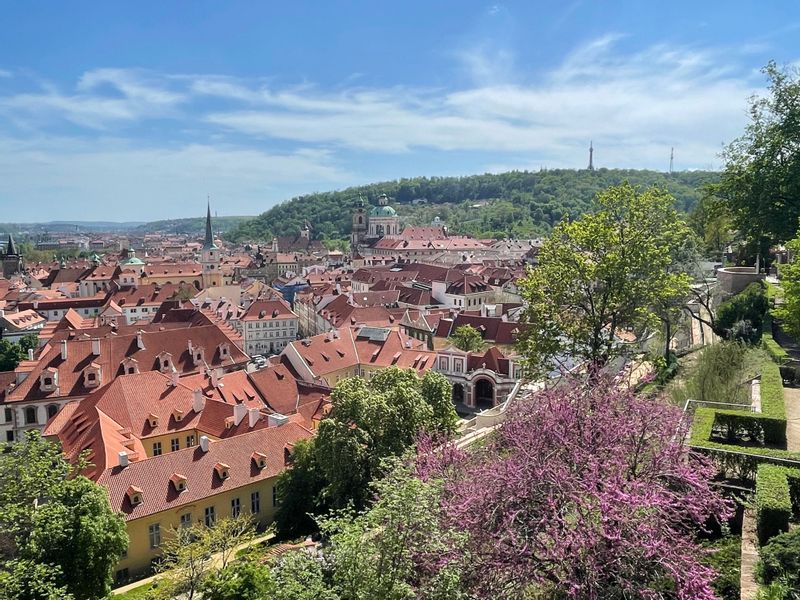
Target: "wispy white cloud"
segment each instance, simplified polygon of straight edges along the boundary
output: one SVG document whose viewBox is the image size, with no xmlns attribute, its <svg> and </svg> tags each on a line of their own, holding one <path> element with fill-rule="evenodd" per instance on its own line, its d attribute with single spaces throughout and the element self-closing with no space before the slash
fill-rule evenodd
<svg viewBox="0 0 800 600">
<path fill-rule="evenodd" d="M 712 49 L 658 44 L 633 52 L 620 50 L 625 36 L 611 33 L 578 46 L 557 65 L 532 79 L 502 47 L 477 44 L 458 58 L 471 74 L 471 83 L 457 89 L 366 86 L 356 79 L 325 88 L 309 83 L 289 85 L 265 78 L 255 80 L 210 74 L 167 74 L 131 69 L 98 69 L 87 72 L 68 90 L 39 82 L 34 89 L 0 96 L 0 159 L 0 201 L 30 192 L 36 198 L 63 191 L 73 197 L 101 198 L 107 195 L 132 201 L 136 198 L 183 198 L 215 190 L 248 199 L 264 198 L 266 190 L 291 193 L 374 177 L 361 169 L 363 155 L 388 161 L 398 153 L 469 152 L 489 167 L 583 167 L 589 138 L 595 140 L 597 165 L 628 167 L 666 167 L 670 147 L 675 146 L 678 168 L 717 167 L 720 144 L 738 135 L 746 120 L 746 99 L 764 83 L 761 77 L 732 63 L 731 55 Z M 53 122 L 76 124 L 74 138 L 53 138 Z M 14 138 L 9 122 L 26 126 L 26 140 Z M 150 119 L 159 119 L 159 134 L 145 133 Z"/>
<path fill-rule="evenodd" d="M 105 129 L 116 123 L 151 117 L 159 117 L 170 114 L 173 108 L 185 100 L 187 95 L 167 89 L 169 79 L 137 70 L 115 69 L 97 69 L 85 73 L 76 84 L 74 91 L 64 92 L 49 83 L 42 84 L 42 90 L 0 97 L 0 113 L 28 122 L 32 119 L 63 119 L 84 127 L 99 129 Z"/>
<path fill-rule="evenodd" d="M 133 146 L 125 140 L 106 138 L 84 143 L 71 138 L 40 137 L 28 140 L 0 138 L 0 206 L 16 206 L 15 217 L 42 220 L 67 217 L 121 220 L 139 218 L 148 219 L 161 215 L 177 216 L 192 213 L 192 206 L 201 207 L 207 193 L 216 199 L 215 208 L 221 214 L 255 214 L 289 195 L 323 187 L 337 186 L 351 176 L 339 168 L 328 152 L 310 149 L 285 153 L 267 152 L 224 145 L 192 144 L 173 147 L 153 146 Z M 42 208 L 60 200 L 58 208 L 44 212 Z"/>
<path fill-rule="evenodd" d="M 438 149 L 511 153 L 530 152 L 561 164 L 582 163 L 585 143 L 591 138 L 607 148 L 619 148 L 614 157 L 624 166 L 649 166 L 645 157 L 663 153 L 664 146 L 680 145 L 686 166 L 704 166 L 715 162 L 720 143 L 738 135 L 745 120 L 746 98 L 758 88 L 748 75 L 739 75 L 713 52 L 660 45 L 627 56 L 614 51 L 622 36 L 609 34 L 574 50 L 560 65 L 536 83 L 487 83 L 456 91 L 393 89 L 358 89 L 332 94 L 312 89 L 299 92 L 289 90 L 261 91 L 261 105 L 242 110 L 215 111 L 206 116 L 208 121 L 249 135 L 334 145 L 368 151 L 406 152 L 418 147 Z"/>
<path fill-rule="evenodd" d="M 11 71 L 3 69 L 0 69 L 0 78 L 9 78 L 13 77 L 13 73 Z"/>
</svg>

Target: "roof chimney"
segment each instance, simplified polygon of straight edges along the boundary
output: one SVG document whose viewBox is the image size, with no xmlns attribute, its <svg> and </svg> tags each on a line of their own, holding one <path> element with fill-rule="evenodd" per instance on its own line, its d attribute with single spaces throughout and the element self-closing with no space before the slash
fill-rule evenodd
<svg viewBox="0 0 800 600">
<path fill-rule="evenodd" d="M 205 399 L 203 395 L 202 390 L 196 388 L 193 392 L 193 408 L 194 412 L 199 413 L 203 410 L 205 403 Z"/>
<path fill-rule="evenodd" d="M 61 344 L 61 359 L 63 360 L 67 360 L 67 340 L 63 340 Z"/>
<path fill-rule="evenodd" d="M 237 403 L 234 407 L 234 423 L 237 427 L 244 418 L 247 413 L 247 407 L 242 403 Z"/>
<path fill-rule="evenodd" d="M 259 409 L 254 407 L 248 410 L 248 426 L 251 428 L 255 426 L 259 419 L 260 415 Z"/>
<path fill-rule="evenodd" d="M 119 467 L 123 468 L 127 467 L 129 464 L 129 460 L 128 453 L 125 451 L 120 451 L 118 454 Z"/>
<path fill-rule="evenodd" d="M 172 370 L 170 374 L 171 380 L 170 382 L 173 387 L 177 387 L 178 386 L 179 378 L 179 374 L 176 370 Z"/>
<path fill-rule="evenodd" d="M 216 388 L 218 387 L 219 379 L 218 374 L 216 369 L 212 369 L 210 375 L 211 383 L 212 387 Z"/>
<path fill-rule="evenodd" d="M 268 424 L 271 426 L 280 426 L 288 422 L 288 417 L 284 415 L 277 413 L 268 415 Z"/>
<path fill-rule="evenodd" d="M 193 352 L 193 345 L 191 339 L 189 339 L 188 342 L 188 350 L 191 355 Z"/>
<path fill-rule="evenodd" d="M 100 339 L 98 338 L 94 338 L 96 339 L 92 339 L 92 352 L 94 356 L 99 356 L 101 352 L 100 351 Z"/>
<path fill-rule="evenodd" d="M 34 359 L 34 350 L 31 348 L 29 348 L 27 352 L 29 361 L 33 361 Z"/>
<path fill-rule="evenodd" d="M 138 330 L 136 336 L 136 340 L 137 346 L 139 350 L 144 350 L 145 348 L 142 333 L 144 333 L 140 330 Z"/>
<path fill-rule="evenodd" d="M 208 452 L 209 448 L 209 439 L 207 436 L 203 435 L 199 437 L 199 445 L 202 452 Z"/>
</svg>

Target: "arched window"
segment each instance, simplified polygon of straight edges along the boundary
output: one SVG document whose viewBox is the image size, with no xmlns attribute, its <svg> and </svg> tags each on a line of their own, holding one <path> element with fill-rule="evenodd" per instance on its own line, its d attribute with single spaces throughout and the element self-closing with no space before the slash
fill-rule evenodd
<svg viewBox="0 0 800 600">
<path fill-rule="evenodd" d="M 358 218 L 358 223 L 359 225 L 363 224 L 363 218 L 364 217 L 360 216 Z"/>
<path fill-rule="evenodd" d="M 25 424 L 33 424 L 37 423 L 37 411 L 35 407 L 30 406 L 25 408 Z"/>
</svg>

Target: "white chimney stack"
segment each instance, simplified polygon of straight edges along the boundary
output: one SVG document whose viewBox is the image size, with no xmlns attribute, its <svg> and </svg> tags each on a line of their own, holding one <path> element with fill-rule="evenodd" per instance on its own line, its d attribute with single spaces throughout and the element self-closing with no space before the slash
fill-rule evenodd
<svg viewBox="0 0 800 600">
<path fill-rule="evenodd" d="M 173 370 L 170 374 L 171 378 L 171 384 L 174 388 L 178 386 L 179 378 L 179 374 L 177 371 Z"/>
<path fill-rule="evenodd" d="M 199 445 L 202 452 L 208 452 L 209 448 L 209 439 L 207 436 L 203 435 L 199 437 Z"/>
<path fill-rule="evenodd" d="M 193 352 L 193 345 L 191 340 L 192 339 L 188 340 L 188 349 L 190 356 Z"/>
<path fill-rule="evenodd" d="M 123 468 L 127 467 L 129 464 L 129 459 L 128 455 L 126 451 L 120 451 L 118 454 L 119 466 Z"/>
<path fill-rule="evenodd" d="M 254 407 L 248 410 L 248 426 L 251 428 L 255 426 L 259 419 L 260 415 L 259 409 Z"/>
<path fill-rule="evenodd" d="M 61 343 L 61 359 L 63 360 L 67 360 L 68 353 L 67 352 L 67 340 L 63 340 Z"/>
<path fill-rule="evenodd" d="M 203 395 L 202 390 L 196 388 L 193 392 L 193 408 L 194 412 L 199 413 L 203 410 L 205 403 L 205 399 Z"/>
<path fill-rule="evenodd" d="M 144 350 L 145 348 L 142 335 L 143 332 L 140 330 L 141 331 L 137 331 L 136 340 L 138 349 L 140 350 Z"/>
<path fill-rule="evenodd" d="M 94 338 L 96 339 L 92 339 L 92 352 L 94 356 L 99 356 L 101 352 L 100 349 L 100 339 L 98 338 Z"/>
<path fill-rule="evenodd" d="M 34 350 L 31 348 L 29 348 L 27 352 L 28 354 L 28 359 L 29 361 L 33 361 L 34 359 Z"/>
<path fill-rule="evenodd" d="M 216 369 L 212 369 L 210 374 L 211 384 L 213 388 L 217 388 L 219 383 L 217 370 Z"/>
<path fill-rule="evenodd" d="M 237 403 L 234 407 L 234 425 L 238 426 L 247 414 L 247 409 L 245 405 L 241 403 Z"/>
</svg>

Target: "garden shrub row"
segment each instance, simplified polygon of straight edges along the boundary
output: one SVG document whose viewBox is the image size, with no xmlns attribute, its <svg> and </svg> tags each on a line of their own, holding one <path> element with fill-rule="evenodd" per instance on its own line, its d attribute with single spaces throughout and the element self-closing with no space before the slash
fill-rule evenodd
<svg viewBox="0 0 800 600">
<path fill-rule="evenodd" d="M 755 442 L 770 446 L 786 447 L 786 421 L 782 377 L 778 365 L 770 361 L 764 363 L 761 375 L 761 413 L 740 410 L 700 409 L 695 410 L 692 439 L 693 443 L 698 442 L 710 441 L 714 427 L 723 428 L 727 433 L 727 442 L 733 446 L 743 433 Z M 707 419 L 705 423 L 700 422 L 702 418 Z"/>
<path fill-rule="evenodd" d="M 800 470 L 768 464 L 761 464 L 758 468 L 756 480 L 756 507 L 757 531 L 760 545 L 764 546 L 771 537 L 789 530 L 789 521 L 793 513 L 798 514 L 798 493 L 800 489 Z"/>
<path fill-rule="evenodd" d="M 769 355 L 773 361 L 780 365 L 786 362 L 789 358 L 788 354 L 775 340 L 772 334 L 772 317 L 768 311 L 764 318 L 762 336 L 761 340 L 762 346 Z"/>
<path fill-rule="evenodd" d="M 788 354 L 774 339 L 770 333 L 764 332 L 762 335 L 762 346 L 772 359 L 775 362 L 780 365 L 786 362 L 789 358 Z"/>
</svg>

